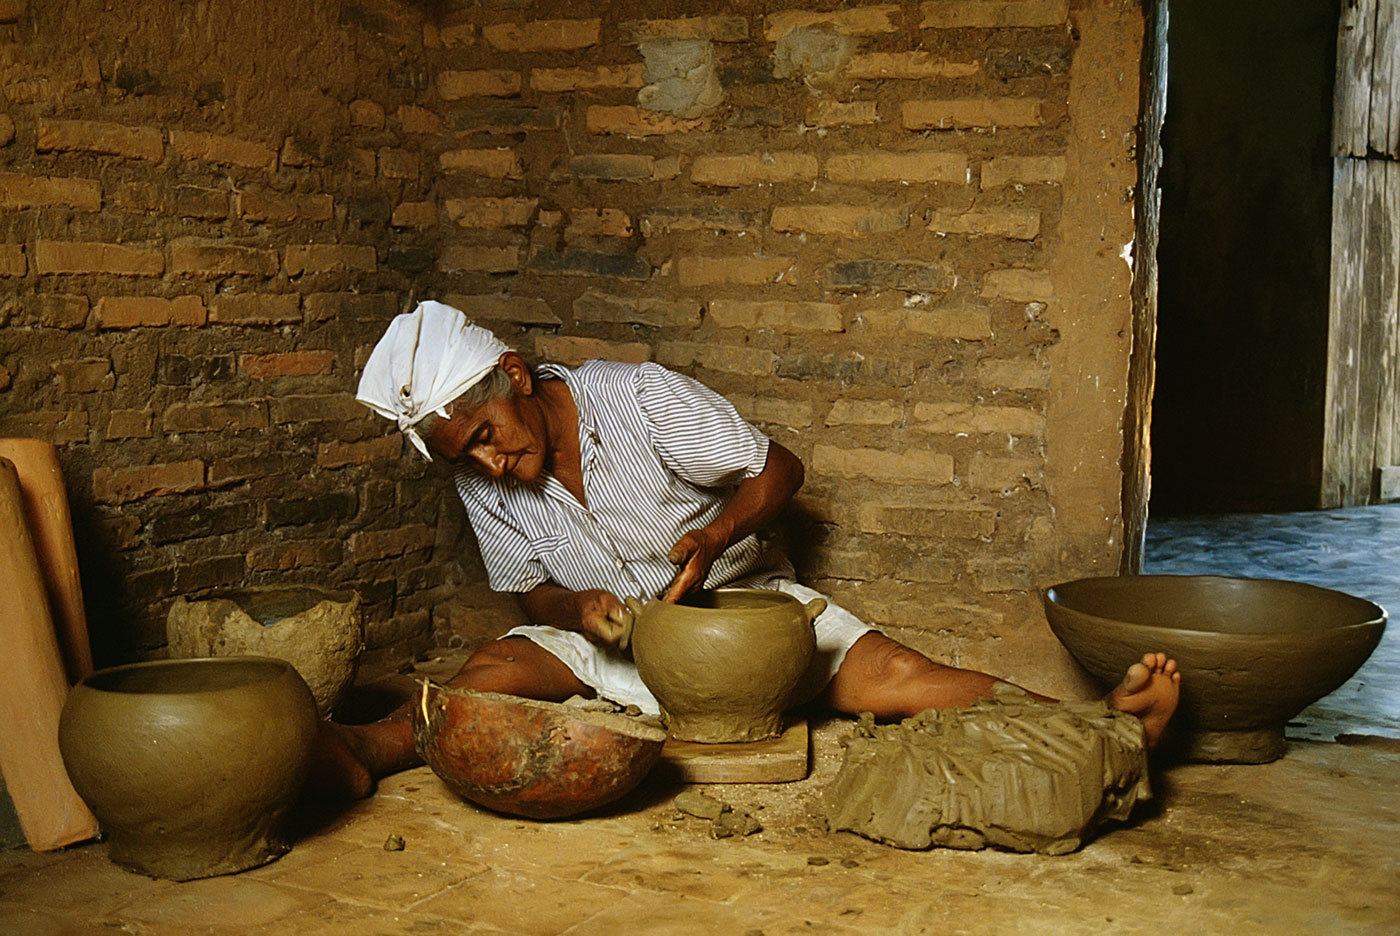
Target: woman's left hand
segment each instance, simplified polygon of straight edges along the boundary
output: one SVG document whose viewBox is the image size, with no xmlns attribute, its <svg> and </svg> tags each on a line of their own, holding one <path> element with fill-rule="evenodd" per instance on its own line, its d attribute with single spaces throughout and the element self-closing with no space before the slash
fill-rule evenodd
<svg viewBox="0 0 1400 936">
<path fill-rule="evenodd" d="M 679 567 L 675 577 L 661 599 L 672 604 L 691 591 L 701 588 L 713 563 L 728 546 L 728 537 L 713 527 L 704 527 L 685 533 L 673 546 L 668 554 L 668 560 Z"/>
</svg>

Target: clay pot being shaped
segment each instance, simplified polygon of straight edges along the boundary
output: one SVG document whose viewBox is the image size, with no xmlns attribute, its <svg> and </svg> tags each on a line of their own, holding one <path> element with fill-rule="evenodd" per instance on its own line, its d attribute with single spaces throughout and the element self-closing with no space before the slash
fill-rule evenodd
<svg viewBox="0 0 1400 936">
<path fill-rule="evenodd" d="M 154 877 L 186 880 L 236 872 L 271 862 L 289 849 L 281 826 L 304 780 L 318 719 L 312 694 L 294 668 L 285 661 L 258 657 L 233 657 L 216 659 L 170 660 L 120 666 L 93 673 L 72 689 L 59 723 L 59 746 L 74 787 L 96 816 L 109 842 L 109 857 L 120 866 Z"/>
<path fill-rule="evenodd" d="M 773 590 L 733 588 L 694 593 L 677 605 L 655 600 L 642 603 L 631 597 L 626 600 L 632 619 L 623 637 L 622 648 L 630 647 L 641 679 L 655 697 L 670 735 L 680 740 L 713 743 L 766 740 L 782 734 L 782 716 L 816 649 L 813 622 L 827 606 L 822 598 L 804 604 L 788 594 Z"/>
<path fill-rule="evenodd" d="M 1299 711 L 1344 684 L 1375 649 L 1386 626 L 1386 611 L 1370 601 L 1325 588 L 1296 582 L 1203 575 L 1143 575 L 1081 579 L 1053 586 L 1043 593 L 1050 629 L 1105 690 L 1120 681 L 1126 668 L 1148 651 L 1161 651 L 1176 659 L 1182 674 L 1180 705 L 1172 729 L 1183 738 L 1187 758 L 1209 762 L 1264 763 L 1277 759 L 1285 752 L 1284 726 Z"/>
<path fill-rule="evenodd" d="M 588 711 L 561 704 L 492 693 L 444 687 L 426 681 L 411 718 L 416 750 L 457 795 L 496 811 L 539 819 L 551 819 L 574 815 L 610 803 L 632 790 L 658 761 L 666 736 L 664 731 L 637 718 L 612 713 Z"/>
<path fill-rule="evenodd" d="M 176 597 L 167 615 L 167 641 L 172 658 L 239 656 L 246 655 L 273 657 L 290 661 L 312 690 L 320 714 L 327 717 L 352 683 L 363 646 L 363 629 L 360 598 L 354 591 L 339 591 L 307 585 L 261 587 L 229 592 L 194 601 Z"/>
</svg>

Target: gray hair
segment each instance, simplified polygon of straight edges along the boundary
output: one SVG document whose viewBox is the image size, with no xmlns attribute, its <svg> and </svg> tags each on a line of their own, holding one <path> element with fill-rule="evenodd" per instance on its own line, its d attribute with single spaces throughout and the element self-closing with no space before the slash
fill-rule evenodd
<svg viewBox="0 0 1400 936">
<path fill-rule="evenodd" d="M 494 400 L 507 398 L 514 395 L 514 387 L 508 374 L 497 364 L 488 373 L 445 407 L 450 419 L 456 412 L 467 412 L 480 407 Z M 418 433 L 425 437 L 431 433 L 442 417 L 435 412 L 427 415 L 417 426 Z"/>
</svg>

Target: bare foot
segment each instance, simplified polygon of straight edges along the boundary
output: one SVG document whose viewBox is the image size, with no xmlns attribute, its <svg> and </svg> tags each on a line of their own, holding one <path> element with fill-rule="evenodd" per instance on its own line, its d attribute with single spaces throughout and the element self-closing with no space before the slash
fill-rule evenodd
<svg viewBox="0 0 1400 936">
<path fill-rule="evenodd" d="M 328 799 L 339 800 L 361 799 L 370 795 L 374 788 L 374 779 L 356 728 L 324 720 L 312 745 L 311 764 L 306 783 L 306 789 Z"/>
<path fill-rule="evenodd" d="M 1145 653 L 1140 662 L 1132 664 L 1126 672 L 1122 683 L 1109 694 L 1105 701 L 1113 708 L 1136 716 L 1143 722 L 1149 748 L 1155 748 L 1178 704 L 1181 674 L 1177 670 L 1176 661 L 1159 652 Z"/>
</svg>

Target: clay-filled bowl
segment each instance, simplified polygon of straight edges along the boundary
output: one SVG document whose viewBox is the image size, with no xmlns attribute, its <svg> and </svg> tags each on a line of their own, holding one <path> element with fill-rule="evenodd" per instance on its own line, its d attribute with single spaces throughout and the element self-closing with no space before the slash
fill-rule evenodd
<svg viewBox="0 0 1400 936">
<path fill-rule="evenodd" d="M 630 645 L 640 678 L 657 700 L 670 735 L 680 740 L 708 743 L 748 742 L 775 738 L 783 732 L 782 712 L 793 702 L 792 695 L 807 670 L 815 650 L 814 620 L 827 606 L 822 598 L 805 604 L 782 592 L 763 589 L 726 588 L 694 593 L 678 603 L 626 601 L 633 617 L 623 643 Z"/>
<path fill-rule="evenodd" d="M 666 732 L 635 718 L 500 694 L 442 687 L 427 681 L 413 714 L 413 731 L 417 752 L 456 794 L 495 811 L 539 819 L 554 819 L 573 815 L 610 803 L 634 789 L 659 759 Z"/>
<path fill-rule="evenodd" d="M 289 849 L 282 826 L 305 777 L 310 746 L 318 727 L 315 703 L 305 682 L 287 661 L 258 657 L 228 657 L 216 659 L 170 660 L 114 667 L 90 674 L 71 691 L 59 723 L 59 744 L 72 784 L 99 821 L 109 843 L 109 858 L 123 867 L 155 877 L 183 880 L 232 873 L 271 862 Z"/>
<path fill-rule="evenodd" d="M 1050 627 L 1073 656 L 1106 688 L 1118 683 L 1127 667 L 1149 651 L 1163 651 L 1177 660 L 1182 674 L 1181 703 L 1176 718 L 1188 758 L 1213 762 L 1264 763 L 1283 755 L 1285 723 L 1308 705 L 1339 687 L 1360 667 L 1380 641 L 1386 622 L 1386 611 L 1370 601 L 1320 587 L 1295 582 L 1202 575 L 1143 575 L 1081 579 L 1053 586 L 1042 595 Z"/>
</svg>

